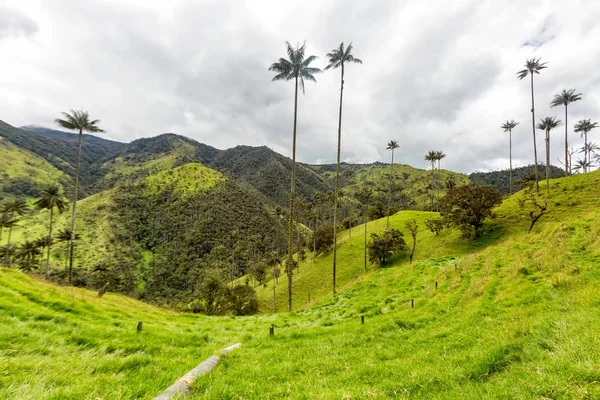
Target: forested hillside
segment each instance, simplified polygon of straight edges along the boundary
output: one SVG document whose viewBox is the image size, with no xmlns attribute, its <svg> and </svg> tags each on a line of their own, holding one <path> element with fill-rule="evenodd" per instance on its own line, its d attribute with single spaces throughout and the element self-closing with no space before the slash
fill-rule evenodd
<svg viewBox="0 0 600 400">
<path fill-rule="evenodd" d="M 504 194 L 510 194 L 510 188 L 509 183 L 510 171 L 507 169 L 495 171 L 482 172 L 477 171 L 470 174 L 469 178 L 472 184 L 482 186 L 488 185 L 496 188 Z M 513 177 L 513 191 L 518 191 L 522 189 L 527 182 L 535 181 L 535 169 L 533 165 L 513 169 L 512 173 Z M 564 176 L 564 170 L 552 165 L 550 167 L 550 178 L 559 178 Z M 540 176 L 545 176 L 545 166 L 540 166 L 538 169 Z"/>
</svg>

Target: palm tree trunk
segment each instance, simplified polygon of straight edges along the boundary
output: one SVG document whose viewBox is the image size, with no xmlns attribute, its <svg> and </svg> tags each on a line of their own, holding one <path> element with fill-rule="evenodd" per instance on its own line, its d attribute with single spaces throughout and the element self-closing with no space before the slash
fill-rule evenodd
<svg viewBox="0 0 600 400">
<path fill-rule="evenodd" d="M 509 194 L 512 194 L 512 131 L 513 130 L 509 129 L 509 167 L 510 165 L 509 174 Z"/>
<path fill-rule="evenodd" d="M 1 224 L 0 226 L 0 244 L 1 246 L 2 236 L 3 227 Z"/>
<path fill-rule="evenodd" d="M 389 226 L 390 210 L 390 203 L 392 190 L 393 180 L 393 175 L 394 155 L 394 149 L 392 148 L 391 166 L 390 179 L 390 184 L 388 193 L 387 206 L 387 212 L 386 228 L 390 227 Z"/>
<path fill-rule="evenodd" d="M 534 92 L 533 75 L 534 73 L 530 73 L 531 77 L 531 94 L 532 106 L 531 110 L 532 114 L 532 126 L 533 138 L 534 152 L 535 172 L 536 188 L 536 192 L 539 192 L 538 173 L 537 149 L 536 141 L 535 120 Z"/>
<path fill-rule="evenodd" d="M 434 181 L 434 161 L 431 161 L 431 185 L 430 194 L 431 208 L 431 212 L 433 212 L 433 199 Z"/>
<path fill-rule="evenodd" d="M 48 250 L 46 263 L 46 267 L 45 276 L 47 280 L 49 277 L 49 264 L 51 247 L 52 237 L 53 217 L 53 208 L 55 207 L 51 207 L 50 210 L 50 221 L 48 239 Z"/>
<path fill-rule="evenodd" d="M 82 129 L 80 129 L 79 134 L 78 149 L 76 169 L 75 184 L 73 201 L 72 216 L 72 226 L 70 247 L 69 262 L 69 266 L 68 283 L 72 285 L 72 276 L 74 253 L 74 249 L 76 234 L 76 208 L 78 193 L 78 186 L 80 166 L 81 153 L 82 145 Z"/>
<path fill-rule="evenodd" d="M 9 231 L 7 244 L 7 248 L 11 247 L 10 246 L 12 230 L 12 225 L 10 228 L 9 226 Z M 10 269 L 11 265 L 11 257 L 10 248 L 9 250 L 7 260 L 7 265 Z"/>
<path fill-rule="evenodd" d="M 295 93 L 294 112 L 293 135 L 292 169 L 290 197 L 289 223 L 288 242 L 288 261 L 286 271 L 288 278 L 288 311 L 292 311 L 292 284 L 293 262 L 293 232 L 294 208 L 295 186 L 295 175 L 296 143 L 297 113 L 298 85 L 298 78 L 296 75 L 295 84 Z"/>
<path fill-rule="evenodd" d="M 344 66 L 342 62 L 341 67 L 341 77 L 340 98 L 339 111 L 338 132 L 337 157 L 335 187 L 334 212 L 334 233 L 333 256 L 333 293 L 336 294 L 336 284 L 337 250 L 337 234 L 338 218 L 339 196 L 339 173 L 340 167 L 341 145 L 341 135 L 342 113 L 343 96 L 344 78 Z"/>
<path fill-rule="evenodd" d="M 590 153 L 588 149 L 587 136 L 587 132 L 584 132 L 584 159 L 587 159 L 588 163 L 588 165 L 591 163 L 591 151 Z M 584 172 L 588 172 L 588 168 L 590 167 L 586 166 L 584 170 Z"/>
<path fill-rule="evenodd" d="M 565 103 L 565 176 L 568 176 L 568 107 Z"/>
<path fill-rule="evenodd" d="M 273 268 L 273 311 L 275 312 L 277 311 L 276 300 L 276 291 L 277 275 L 276 271 L 277 265 L 277 263 L 274 263 Z"/>
<path fill-rule="evenodd" d="M 367 228 L 368 220 L 369 219 L 365 218 L 364 229 L 364 267 L 365 273 L 367 270 Z"/>
<path fill-rule="evenodd" d="M 549 195 L 549 182 L 550 166 L 549 168 L 550 160 L 550 130 L 546 130 L 546 177 L 547 195 Z"/>
</svg>

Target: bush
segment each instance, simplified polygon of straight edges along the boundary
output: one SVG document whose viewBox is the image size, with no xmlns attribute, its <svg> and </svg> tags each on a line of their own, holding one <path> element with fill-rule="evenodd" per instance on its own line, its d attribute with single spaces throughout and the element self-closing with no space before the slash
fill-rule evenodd
<svg viewBox="0 0 600 400">
<path fill-rule="evenodd" d="M 236 315 L 250 315 L 258 312 L 258 303 L 255 290 L 251 287 L 246 285 L 242 285 L 230 289 L 228 297 L 229 301 L 229 308 L 232 313 Z"/>
<path fill-rule="evenodd" d="M 387 260 L 399 252 L 407 249 L 406 243 L 403 237 L 403 233 L 401 231 L 394 229 L 387 229 L 381 236 L 371 232 L 371 240 L 368 245 L 369 261 L 374 264 L 381 266 L 384 266 Z"/>
</svg>

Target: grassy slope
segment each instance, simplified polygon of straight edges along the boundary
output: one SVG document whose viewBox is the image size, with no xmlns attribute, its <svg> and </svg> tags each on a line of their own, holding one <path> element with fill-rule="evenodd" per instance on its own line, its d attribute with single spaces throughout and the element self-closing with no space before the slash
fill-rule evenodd
<svg viewBox="0 0 600 400">
<path fill-rule="evenodd" d="M 245 346 L 228 356 L 216 370 L 196 382 L 192 398 L 228 399 L 389 398 L 597 398 L 600 394 L 599 380 L 600 346 L 597 324 L 600 313 L 599 273 L 596 267 L 600 261 L 600 172 L 553 181 L 552 213 L 539 222 L 531 236 L 526 234 L 527 219 L 521 216 L 515 198 L 508 199 L 498 211 L 497 229 L 473 245 L 445 232 L 436 243 L 425 235 L 419 236 L 418 261 L 409 265 L 401 258 L 390 268 L 376 270 L 355 278 L 363 263 L 348 257 L 351 280 L 357 282 L 335 296 L 328 296 L 309 308 L 286 313 L 240 318 L 212 318 L 173 314 L 112 294 L 100 300 L 84 290 L 52 287 L 32 280 L 15 271 L 0 270 L 0 322 L 4 328 L 0 334 L 0 398 L 149 398 L 216 349 L 241 339 Z M 133 333 L 136 320 L 149 321 L 141 337 Z M 392 218 L 392 226 L 402 228 L 402 212 Z M 341 256 L 351 247 L 354 236 L 339 247 Z M 276 324 L 276 336 L 270 339 L 266 332 L 270 323 Z M 324 261 L 323 279 L 330 274 L 330 265 Z M 297 279 L 310 275 L 305 265 Z M 366 325 L 360 325 L 359 315 L 366 315 Z M 407 217 L 423 218 L 425 214 L 413 213 Z M 415 299 L 415 309 L 410 308 L 410 299 Z"/>
<path fill-rule="evenodd" d="M 14 145 L 1 137 L 0 138 L 0 169 L 3 182 L 8 182 L 16 180 L 25 180 L 33 183 L 41 187 L 52 182 L 57 183 L 62 179 L 66 179 L 66 175 L 57 169 L 45 160 L 29 152 Z M 2 187 L 0 185 L 0 192 Z"/>
<path fill-rule="evenodd" d="M 77 225 L 81 238 L 82 248 L 88 249 L 84 252 L 80 251 L 76 253 L 76 264 L 90 266 L 105 256 L 111 239 L 111 218 L 110 210 L 113 203 L 112 196 L 114 190 L 106 190 L 79 201 L 77 210 L 78 214 Z M 190 163 L 176 168 L 167 170 L 145 178 L 150 190 L 157 191 L 166 184 L 173 183 L 177 190 L 184 192 L 191 190 L 203 190 L 209 188 L 222 178 L 222 174 L 196 163 Z M 13 231 L 11 242 L 18 244 L 24 240 L 32 240 L 47 234 L 49 215 L 48 211 L 39 211 L 21 222 Z M 64 251 L 66 251 L 66 245 L 55 244 L 52 253 L 52 266 L 56 269 L 64 268 Z M 63 227 L 70 226 L 71 213 L 69 208 L 63 213 L 55 217 L 54 233 Z"/>
<path fill-rule="evenodd" d="M 511 197 L 498 211 L 499 229 L 489 239 L 489 246 L 455 258 L 443 257 L 425 259 L 426 239 L 421 247 L 421 261 L 409 265 L 402 260 L 390 268 L 375 271 L 358 279 L 356 284 L 336 296 L 330 296 L 310 308 L 283 315 L 275 338 L 255 338 L 242 351 L 232 355 L 212 375 L 198 379 L 193 398 L 212 399 L 243 398 L 327 398 L 429 398 L 451 399 L 512 398 L 599 398 L 600 354 L 597 321 L 600 316 L 600 293 L 595 289 L 600 282 L 600 198 L 597 194 L 600 187 L 600 173 L 554 181 L 552 213 L 542 220 L 531 235 L 526 234 L 527 221 L 521 218 L 516 199 Z M 437 244 L 436 252 L 449 245 L 450 254 L 461 253 L 450 242 Z M 360 314 L 366 315 L 366 325 L 359 325 Z M 401 221 L 401 215 L 396 215 L 394 225 Z M 415 308 L 411 309 L 410 300 L 415 299 Z"/>
</svg>

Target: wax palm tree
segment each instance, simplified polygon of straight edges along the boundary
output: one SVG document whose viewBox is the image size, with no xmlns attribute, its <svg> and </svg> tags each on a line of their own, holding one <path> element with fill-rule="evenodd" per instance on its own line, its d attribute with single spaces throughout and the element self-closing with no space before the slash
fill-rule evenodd
<svg viewBox="0 0 600 400">
<path fill-rule="evenodd" d="M 0 246 L 0 260 L 7 260 L 11 259 L 14 255 L 16 251 L 16 246 L 13 244 L 8 244 L 6 245 Z"/>
<path fill-rule="evenodd" d="M 510 168 L 509 177 L 509 192 L 512 193 L 512 129 L 514 129 L 519 123 L 513 120 L 507 120 L 501 127 L 504 131 L 505 132 L 509 132 L 509 164 Z"/>
<path fill-rule="evenodd" d="M 64 227 L 66 228 L 61 229 L 57 232 L 56 239 L 59 243 L 64 243 L 68 246 L 65 250 L 66 257 L 65 260 L 65 269 L 69 268 L 68 267 L 68 250 L 69 244 L 71 241 L 72 236 L 72 232 L 70 228 L 68 227 Z M 75 237 L 75 240 L 79 240 L 81 235 L 77 233 Z"/>
<path fill-rule="evenodd" d="M 567 176 L 569 168 L 568 167 L 568 108 L 568 104 L 581 100 L 582 93 L 575 93 L 575 89 L 571 89 L 569 90 L 564 90 L 559 94 L 555 95 L 551 103 L 551 107 L 564 106 L 565 112 L 565 176 Z"/>
<path fill-rule="evenodd" d="M 361 60 L 353 56 L 352 51 L 353 46 L 351 42 L 345 49 L 343 41 L 339 46 L 325 55 L 328 59 L 328 64 L 324 70 L 327 70 L 340 68 L 341 72 L 340 95 L 338 129 L 337 158 L 335 184 L 334 225 L 333 264 L 333 293 L 336 294 L 336 272 L 337 250 L 337 236 L 338 216 L 339 194 L 339 175 L 340 165 L 341 143 L 342 112 L 345 64 L 354 63 L 362 64 Z"/>
<path fill-rule="evenodd" d="M 69 263 L 69 272 L 68 281 L 70 285 L 72 281 L 72 273 L 74 252 L 74 248 L 76 232 L 76 208 L 78 197 L 78 192 L 79 178 L 82 143 L 83 132 L 98 133 L 104 132 L 98 125 L 101 120 L 94 120 L 90 119 L 88 112 L 81 110 L 70 110 L 70 114 L 62 112 L 64 119 L 59 118 L 55 119 L 55 122 L 64 128 L 71 130 L 78 131 L 79 134 L 77 160 L 76 167 L 74 193 L 72 203 L 72 213 L 71 230 L 72 235 L 70 244 Z"/>
<path fill-rule="evenodd" d="M 268 70 L 277 72 L 272 81 L 288 81 L 293 80 L 295 84 L 294 107 L 293 139 L 292 152 L 292 171 L 290 197 L 288 245 L 288 267 L 286 271 L 288 276 L 288 310 L 292 311 L 292 277 L 293 255 L 294 201 L 295 192 L 296 142 L 298 91 L 299 86 L 305 93 L 304 80 L 316 82 L 314 75 L 322 71 L 318 68 L 310 67 L 310 65 L 317 57 L 313 55 L 305 57 L 306 44 L 298 45 L 294 48 L 289 42 L 286 42 L 288 59 L 281 58 L 270 66 Z"/>
<path fill-rule="evenodd" d="M 437 152 L 435 151 L 430 151 L 425 155 L 424 159 L 430 163 L 431 169 L 431 186 L 430 190 L 431 208 L 431 212 L 433 212 L 433 199 L 434 177 L 434 170 L 437 159 Z"/>
<path fill-rule="evenodd" d="M 43 189 L 41 193 L 41 198 L 34 203 L 38 209 L 44 209 L 49 210 L 50 215 L 49 218 L 49 223 L 48 240 L 47 244 L 48 250 L 46 262 L 45 275 L 47 280 L 49 276 L 49 264 L 52 240 L 53 217 L 54 207 L 58 210 L 59 214 L 63 212 L 67 204 L 62 195 L 60 188 L 54 185 Z"/>
<path fill-rule="evenodd" d="M 22 216 L 27 213 L 29 209 L 24 199 L 14 198 L 16 199 L 5 200 L 0 207 L 0 213 L 5 214 L 10 218 L 12 218 L 12 224 L 4 226 L 9 228 L 8 240 L 7 245 L 10 246 L 12 230 L 13 227 L 17 225 L 18 219 L 14 216 Z M 7 263 L 10 268 L 11 262 L 11 255 L 9 252 L 7 259 Z"/>
<path fill-rule="evenodd" d="M 585 159 L 578 159 L 573 169 L 574 171 L 579 172 L 581 172 L 582 169 L 585 173 L 591 166 L 591 163 L 589 162 Z"/>
<path fill-rule="evenodd" d="M 446 157 L 446 154 L 441 151 L 436 151 L 436 158 L 438 166 L 437 167 L 438 170 L 441 170 L 441 160 Z"/>
<path fill-rule="evenodd" d="M 6 228 L 10 228 L 15 225 L 17 221 L 11 214 L 7 213 L 4 213 L 0 214 L 0 245 L 2 241 L 2 237 L 3 229 Z"/>
<path fill-rule="evenodd" d="M 34 241 L 29 241 L 27 240 L 18 246 L 16 250 L 15 257 L 23 261 L 24 263 L 22 267 L 25 271 L 32 271 L 32 265 L 36 258 L 40 253 L 38 246 Z"/>
<path fill-rule="evenodd" d="M 591 122 L 591 119 L 585 119 L 577 122 L 574 127 L 574 131 L 580 133 L 583 138 L 584 136 L 584 147 L 587 147 L 587 141 L 588 137 L 587 136 L 590 131 L 598 127 L 598 122 Z M 586 153 L 584 156 L 588 162 L 588 165 L 591 161 L 591 155 Z"/>
<path fill-rule="evenodd" d="M 529 75 L 531 79 L 531 102 L 532 124 L 533 143 L 534 149 L 535 171 L 536 191 L 539 191 L 539 185 L 537 153 L 535 119 L 535 113 L 534 90 L 534 75 L 539 74 L 541 70 L 547 68 L 546 63 L 541 62 L 540 58 L 534 58 L 526 60 L 525 66 L 526 68 L 516 73 L 520 81 Z"/>
<path fill-rule="evenodd" d="M 391 165 L 390 180 L 388 197 L 387 202 L 387 210 L 386 215 L 387 213 L 386 227 L 389 227 L 390 209 L 390 202 L 392 194 L 392 187 L 394 183 L 394 175 L 393 171 L 394 159 L 394 153 L 395 149 L 399 148 L 398 141 L 392 140 L 387 143 L 386 149 L 391 151 Z"/>
<path fill-rule="evenodd" d="M 561 125 L 563 123 L 554 117 L 546 117 L 539 122 L 537 126 L 538 129 L 545 131 L 546 135 L 546 180 L 547 194 L 549 194 L 549 186 L 550 164 L 550 131 L 555 128 Z"/>
<path fill-rule="evenodd" d="M 584 153 L 584 158 L 588 159 L 587 160 L 587 164 L 588 168 L 586 168 L 584 172 L 590 172 L 593 165 L 591 162 L 591 154 L 596 154 L 595 158 L 597 159 L 598 157 L 597 153 L 600 149 L 600 146 L 592 142 L 588 142 L 581 148 L 580 153 Z"/>
<path fill-rule="evenodd" d="M 45 250 L 48 246 L 50 242 L 50 238 L 47 236 L 43 236 L 34 240 L 37 247 L 41 250 L 41 257 L 43 261 L 43 254 Z"/>
</svg>

